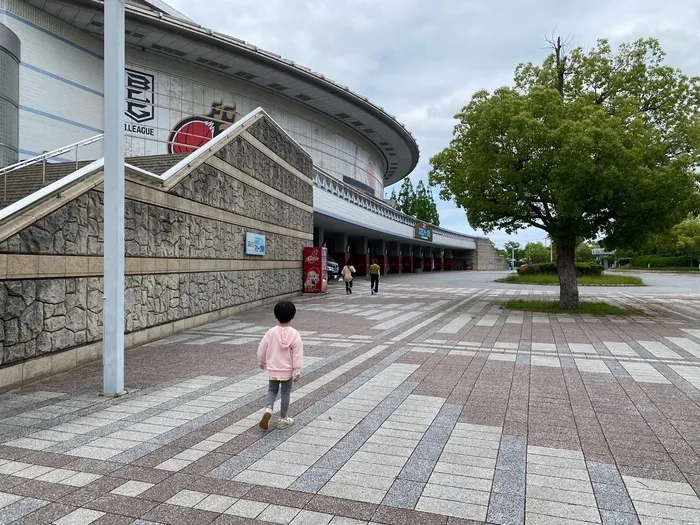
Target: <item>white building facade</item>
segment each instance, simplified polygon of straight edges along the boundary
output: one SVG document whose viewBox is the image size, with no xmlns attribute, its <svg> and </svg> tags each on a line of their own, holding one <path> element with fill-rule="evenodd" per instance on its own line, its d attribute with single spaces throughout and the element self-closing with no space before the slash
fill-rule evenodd
<svg viewBox="0 0 700 525">
<path fill-rule="evenodd" d="M 259 87 L 251 81 L 267 76 L 269 67 L 239 60 L 231 53 L 225 65 L 220 52 L 201 53 L 190 60 L 182 59 L 188 47 L 197 45 L 175 36 L 160 35 L 156 43 L 153 31 L 131 19 L 137 7 L 128 3 L 127 69 L 125 95 L 127 101 L 126 156 L 189 152 L 202 139 L 218 133 L 235 120 L 260 106 L 312 155 L 315 164 L 334 176 L 378 197 L 382 196 L 390 160 L 362 131 L 370 128 L 353 115 L 343 116 L 325 114 L 309 105 L 311 98 L 302 83 L 266 81 Z M 95 2 L 94 10 L 73 7 L 71 2 L 0 0 L 0 22 L 14 33 L 21 41 L 19 159 L 28 158 L 102 133 L 103 72 L 101 3 Z M 100 144 L 94 144 L 79 153 L 81 159 L 93 159 L 101 155 Z M 299 93 L 285 97 L 293 89 Z M 184 25 L 191 22 L 172 19 Z M 408 174 L 393 172 L 394 177 Z"/>
<path fill-rule="evenodd" d="M 417 220 L 398 213 L 383 200 L 384 188 L 408 176 L 418 163 L 419 151 L 414 137 L 396 118 L 366 98 L 312 70 L 232 37 L 202 27 L 158 0 L 126 0 L 126 70 L 124 92 L 126 103 L 126 157 L 191 153 L 245 115 L 260 107 L 310 154 L 317 172 L 314 190 L 314 219 L 319 244 L 328 240 L 335 256 L 351 256 L 357 245 L 357 255 L 402 256 L 441 257 L 443 249 L 461 254 L 465 267 L 470 260 L 476 261 L 477 238 L 431 226 L 430 241 L 418 234 Z M 4 149 L 21 161 L 101 135 L 103 131 L 103 39 L 104 31 L 103 2 L 95 0 L 0 0 L 0 26 L 20 44 L 11 44 L 19 64 L 19 102 L 3 105 L 16 112 L 18 127 L 10 128 L 11 119 L 0 119 L 0 137 L 16 135 Z M 102 142 L 96 140 L 51 158 L 59 163 L 101 158 Z M 0 101 L 12 98 L 11 88 L 0 83 Z"/>
</svg>

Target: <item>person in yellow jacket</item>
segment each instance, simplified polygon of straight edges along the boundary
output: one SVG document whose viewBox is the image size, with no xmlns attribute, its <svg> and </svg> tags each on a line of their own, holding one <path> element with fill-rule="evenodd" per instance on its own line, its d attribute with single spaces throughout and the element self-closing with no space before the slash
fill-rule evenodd
<svg viewBox="0 0 700 525">
<path fill-rule="evenodd" d="M 376 259 L 374 259 L 372 264 L 369 270 L 371 281 L 371 291 L 372 295 L 378 294 L 378 288 L 379 278 L 381 270 L 378 264 Z"/>
</svg>

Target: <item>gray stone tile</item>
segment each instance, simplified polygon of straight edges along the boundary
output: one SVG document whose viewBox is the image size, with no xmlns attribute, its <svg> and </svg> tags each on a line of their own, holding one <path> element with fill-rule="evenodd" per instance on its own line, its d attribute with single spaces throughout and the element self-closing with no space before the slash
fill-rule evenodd
<svg viewBox="0 0 700 525">
<path fill-rule="evenodd" d="M 401 479 L 397 479 L 389 490 L 382 502 L 382 505 L 399 508 L 412 509 L 416 506 L 426 484 L 418 482 Z"/>
<path fill-rule="evenodd" d="M 431 426 L 425 433 L 422 441 L 435 444 L 443 446 L 447 443 L 450 437 L 452 431 L 452 427 L 446 426 L 439 427 Z"/>
<path fill-rule="evenodd" d="M 617 512 L 608 510 L 601 510 L 600 513 L 602 521 L 602 525 L 639 525 L 640 523 L 639 519 L 637 518 L 636 514 L 630 514 L 621 512 Z"/>
<path fill-rule="evenodd" d="M 610 485 L 618 485 L 624 487 L 624 483 L 620 474 L 616 466 L 611 464 L 587 461 L 586 463 L 591 481 L 594 483 L 602 483 Z"/>
<path fill-rule="evenodd" d="M 456 423 L 461 414 L 463 407 L 462 405 L 454 404 L 444 404 L 441 408 L 435 421 L 433 424 L 436 426 L 449 426 L 454 427 L 454 423 Z"/>
<path fill-rule="evenodd" d="M 524 471 L 514 470 L 503 470 L 497 467 L 494 477 L 492 490 L 495 492 L 517 496 L 524 496 L 526 487 L 526 477 Z"/>
<path fill-rule="evenodd" d="M 605 362 L 610 369 L 613 375 L 614 376 L 619 379 L 632 379 L 632 377 L 629 373 L 618 361 L 614 360 L 606 360 Z"/>
<path fill-rule="evenodd" d="M 312 467 L 301 476 L 288 488 L 291 490 L 297 490 L 303 492 L 317 493 L 335 474 L 337 470 L 329 469 L 325 469 L 316 467 Z"/>
<path fill-rule="evenodd" d="M 487 522 L 492 523 L 497 523 L 501 525 L 521 525 L 525 519 L 525 496 L 515 496 L 511 494 L 501 493 L 492 493 L 489 503 L 487 515 Z"/>
<path fill-rule="evenodd" d="M 340 440 L 336 446 L 336 448 L 347 450 L 355 451 L 359 449 L 373 434 L 373 432 L 366 432 L 352 432 Z"/>
<path fill-rule="evenodd" d="M 258 459 L 239 455 L 232 458 L 221 465 L 208 474 L 211 477 L 222 479 L 230 480 L 254 463 Z"/>
<path fill-rule="evenodd" d="M 318 462 L 316 462 L 313 466 L 318 468 L 339 470 L 353 455 L 355 451 L 354 449 L 343 449 L 336 447 L 327 452 Z"/>
<path fill-rule="evenodd" d="M 157 450 L 163 446 L 156 443 L 143 443 L 118 455 L 111 458 L 111 461 L 128 464 Z"/>
<path fill-rule="evenodd" d="M 601 509 L 626 513 L 635 513 L 634 507 L 625 486 L 612 485 L 600 483 L 593 483 L 593 488 L 598 507 Z"/>
<path fill-rule="evenodd" d="M 559 359 L 562 367 L 564 369 L 576 369 L 575 361 L 574 361 L 573 357 L 559 355 Z"/>
<path fill-rule="evenodd" d="M 0 523 L 5 524 L 11 523 L 35 511 L 48 504 L 47 501 L 30 498 L 24 498 L 0 509 Z"/>
<path fill-rule="evenodd" d="M 522 354 L 518 354 L 516 360 L 516 364 L 525 365 L 530 365 L 530 356 L 528 355 Z"/>
<path fill-rule="evenodd" d="M 422 440 L 419 444 L 415 449 L 412 456 L 421 459 L 428 460 L 433 462 L 437 462 L 441 455 L 444 447 L 444 445 L 440 443 L 433 443 L 428 441 Z"/>
<path fill-rule="evenodd" d="M 423 483 L 427 482 L 435 466 L 436 461 L 429 459 L 423 459 L 414 455 L 409 458 L 409 459 L 399 474 L 398 478 L 406 481 L 423 482 Z"/>
<path fill-rule="evenodd" d="M 506 436 L 502 436 L 497 461 L 497 469 L 504 471 L 515 471 L 524 475 L 526 466 L 527 452 L 527 447 L 525 438 L 517 436 Z"/>
</svg>

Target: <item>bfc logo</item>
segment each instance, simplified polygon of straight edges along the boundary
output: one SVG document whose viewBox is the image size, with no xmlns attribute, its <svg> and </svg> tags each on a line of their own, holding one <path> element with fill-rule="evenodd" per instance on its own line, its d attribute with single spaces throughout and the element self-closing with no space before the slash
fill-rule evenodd
<svg viewBox="0 0 700 525">
<path fill-rule="evenodd" d="M 180 120 L 171 131 L 168 141 L 168 149 L 170 154 L 188 154 L 193 152 L 227 129 L 234 123 L 236 116 L 236 105 L 224 105 L 223 101 L 212 103 L 210 112 L 205 116 L 193 116 Z"/>
</svg>

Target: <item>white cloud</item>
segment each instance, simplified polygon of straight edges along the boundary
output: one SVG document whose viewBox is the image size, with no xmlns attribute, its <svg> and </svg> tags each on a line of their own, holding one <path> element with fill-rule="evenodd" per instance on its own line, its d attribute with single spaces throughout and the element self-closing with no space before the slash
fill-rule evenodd
<svg viewBox="0 0 700 525">
<path fill-rule="evenodd" d="M 400 0 L 288 1 L 219 0 L 215 2 L 194 2 L 190 0 L 168 0 L 172 5 L 202 25 L 244 40 L 311 68 L 370 98 L 407 125 L 421 146 L 421 163 L 411 176 L 414 181 L 427 179 L 429 158 L 449 143 L 454 125 L 453 117 L 477 89 L 492 89 L 509 82 L 518 63 L 526 61 L 539 62 L 547 52 L 543 38 L 555 31 L 571 38 L 573 44 L 591 48 L 598 38 L 609 38 L 614 44 L 642 37 L 658 37 L 668 54 L 668 63 L 700 76 L 700 31 L 700 2 L 693 0 L 573 0 L 563 2 L 556 0 L 505 0 L 496 4 L 477 0 Z M 465 221 L 463 212 L 450 203 L 439 203 L 443 226 L 460 231 L 473 231 Z M 545 236 L 538 229 L 515 235 L 518 241 L 538 240 Z M 493 232 L 489 236 L 498 244 L 505 242 L 509 236 Z"/>
</svg>

